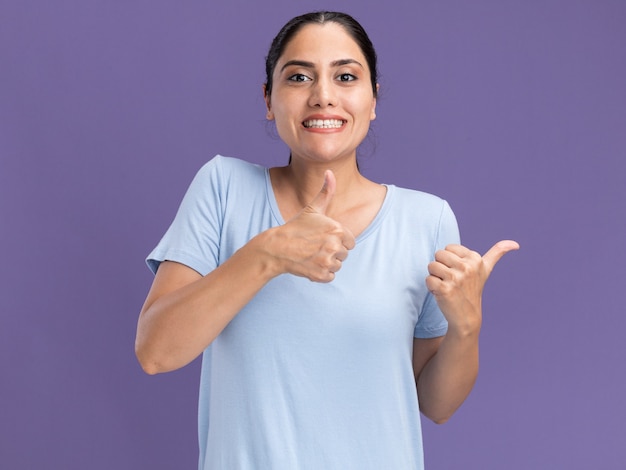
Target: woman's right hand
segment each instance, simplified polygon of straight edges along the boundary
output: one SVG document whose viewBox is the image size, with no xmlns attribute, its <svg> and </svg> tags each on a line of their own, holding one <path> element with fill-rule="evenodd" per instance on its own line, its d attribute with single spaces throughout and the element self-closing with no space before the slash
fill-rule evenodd
<svg viewBox="0 0 626 470">
<path fill-rule="evenodd" d="M 326 215 L 326 211 L 334 195 L 336 186 L 335 176 L 331 170 L 327 170 L 324 176 L 324 185 L 316 197 L 294 217 L 282 226 L 273 229 L 273 242 L 271 251 L 278 260 L 280 272 L 288 273 L 298 276 L 304 277 L 316 282 L 329 282 L 333 280 L 337 271 L 341 268 L 342 262 L 348 257 L 348 251 L 355 247 L 355 238 L 349 229 Z"/>
</svg>

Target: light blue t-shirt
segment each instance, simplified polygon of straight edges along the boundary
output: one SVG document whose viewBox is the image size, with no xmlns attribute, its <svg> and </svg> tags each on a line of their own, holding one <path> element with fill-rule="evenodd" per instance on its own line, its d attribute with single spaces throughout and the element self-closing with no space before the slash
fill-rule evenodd
<svg viewBox="0 0 626 470">
<path fill-rule="evenodd" d="M 411 470 L 424 468 L 419 408 L 412 366 L 413 338 L 430 338 L 444 335 L 448 325 L 425 285 L 428 263 L 433 260 L 435 251 L 459 240 L 456 218 L 446 202 L 432 195 L 389 185 L 384 203 L 375 219 L 360 235 L 333 282 L 325 284 L 286 274 L 273 279 L 245 306 L 203 354 L 199 404 L 200 470 Z M 276 202 L 267 169 L 238 159 L 216 156 L 198 172 L 182 202 L 174 222 L 148 258 L 149 267 L 155 272 L 161 260 L 181 262 L 205 276 L 258 233 L 284 223 Z"/>
</svg>

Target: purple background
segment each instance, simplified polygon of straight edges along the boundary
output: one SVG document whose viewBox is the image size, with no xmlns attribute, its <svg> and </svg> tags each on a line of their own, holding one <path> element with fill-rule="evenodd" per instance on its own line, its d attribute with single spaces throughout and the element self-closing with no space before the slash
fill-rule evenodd
<svg viewBox="0 0 626 470">
<path fill-rule="evenodd" d="M 620 0 L 466 1 L 379 1 L 292 2 L 110 0 L 4 1 L 0 5 L 0 274 L 0 468 L 15 469 L 183 469 L 197 466 L 196 411 L 199 362 L 164 376 L 146 377 L 136 363 L 133 347 L 137 315 L 152 278 L 143 260 L 167 227 L 194 172 L 216 152 L 270 165 L 284 164 L 288 152 L 265 123 L 261 89 L 266 48 L 282 24 L 293 15 L 325 7 L 349 11 L 367 28 L 379 52 L 382 90 L 372 137 L 364 146 L 361 167 L 375 180 L 430 191 L 448 199 L 458 216 L 464 243 L 482 252 L 502 237 L 518 239 L 523 249 L 502 259 L 486 289 L 481 372 L 475 391 L 454 418 L 443 427 L 425 423 L 426 460 L 429 469 L 614 469 L 626 466 L 626 381 L 624 376 L 626 196 L 626 3 Z"/>
</svg>

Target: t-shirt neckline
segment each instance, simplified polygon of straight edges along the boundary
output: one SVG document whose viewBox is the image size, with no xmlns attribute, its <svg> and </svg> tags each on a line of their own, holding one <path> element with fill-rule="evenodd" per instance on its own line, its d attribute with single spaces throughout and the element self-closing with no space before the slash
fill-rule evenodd
<svg viewBox="0 0 626 470">
<path fill-rule="evenodd" d="M 356 237 L 356 243 L 359 243 L 371 235 L 380 225 L 386 214 L 387 214 L 392 203 L 393 197 L 396 187 L 393 185 L 387 184 L 383 184 L 387 190 L 382 204 L 377 214 L 367 227 Z M 278 226 L 286 223 L 280 211 L 272 185 L 269 168 L 265 168 L 266 191 L 267 199 L 269 203 L 273 217 Z"/>
</svg>

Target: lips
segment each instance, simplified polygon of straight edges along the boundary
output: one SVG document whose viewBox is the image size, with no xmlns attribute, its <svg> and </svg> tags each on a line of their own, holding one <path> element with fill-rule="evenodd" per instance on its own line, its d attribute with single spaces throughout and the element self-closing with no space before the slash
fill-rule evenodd
<svg viewBox="0 0 626 470">
<path fill-rule="evenodd" d="M 342 127 L 347 121 L 340 119 L 308 119 L 302 123 L 305 128 L 314 129 L 337 129 Z"/>
</svg>

